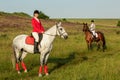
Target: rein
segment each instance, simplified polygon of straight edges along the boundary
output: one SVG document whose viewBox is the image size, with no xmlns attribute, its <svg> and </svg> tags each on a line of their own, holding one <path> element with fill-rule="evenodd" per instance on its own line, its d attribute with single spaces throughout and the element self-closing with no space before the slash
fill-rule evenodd
<svg viewBox="0 0 120 80">
<path fill-rule="evenodd" d="M 57 29 L 56 29 L 56 34 L 55 35 L 52 35 L 52 34 L 42 33 L 50 36 L 56 36 L 57 35 Z M 56 27 L 57 28 L 57 27 Z"/>
<path fill-rule="evenodd" d="M 50 36 L 55 36 L 57 35 L 46 34 L 48 33 L 42 33 Z"/>
<path fill-rule="evenodd" d="M 58 29 L 58 26 L 56 26 L 56 34 L 55 35 L 44 33 L 42 33 L 50 36 L 57 36 L 57 30 L 59 33 L 61 37 L 64 33 L 65 33 L 67 32 L 61 33 L 60 32 Z"/>
</svg>

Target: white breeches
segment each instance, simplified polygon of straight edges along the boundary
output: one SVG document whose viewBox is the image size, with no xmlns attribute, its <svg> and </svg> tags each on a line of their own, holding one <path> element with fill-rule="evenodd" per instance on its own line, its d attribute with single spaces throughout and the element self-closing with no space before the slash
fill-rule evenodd
<svg viewBox="0 0 120 80">
<path fill-rule="evenodd" d="M 32 34 L 35 40 L 35 42 L 39 42 L 39 37 L 37 32 L 32 32 Z"/>
<path fill-rule="evenodd" d="M 92 32 L 94 36 L 98 37 L 98 35 L 95 31 L 94 29 L 93 31 L 90 32 Z"/>
</svg>

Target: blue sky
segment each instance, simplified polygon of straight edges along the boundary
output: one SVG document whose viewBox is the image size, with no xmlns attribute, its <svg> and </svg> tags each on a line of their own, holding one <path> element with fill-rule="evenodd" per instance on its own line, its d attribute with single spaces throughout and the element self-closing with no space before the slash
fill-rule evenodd
<svg viewBox="0 0 120 80">
<path fill-rule="evenodd" d="M 25 12 L 31 15 L 32 15 L 33 11 L 36 9 L 40 10 L 47 14 L 48 15 L 52 18 L 120 18 L 120 8 L 119 10 L 120 6 L 120 0 L 1 0 L 0 3 L 0 11 L 11 12 Z"/>
</svg>

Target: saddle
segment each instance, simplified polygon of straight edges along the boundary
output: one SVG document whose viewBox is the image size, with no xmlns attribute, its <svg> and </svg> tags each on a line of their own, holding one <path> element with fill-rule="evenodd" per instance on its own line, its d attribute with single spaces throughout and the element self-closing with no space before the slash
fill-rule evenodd
<svg viewBox="0 0 120 80">
<path fill-rule="evenodd" d="M 36 40 L 32 37 L 34 36 L 27 36 L 25 42 L 25 43 L 30 45 L 34 45 L 34 40 Z"/>
<path fill-rule="evenodd" d="M 30 45 L 34 45 L 34 41 L 35 41 L 34 37 L 31 35 L 32 36 L 27 36 L 25 42 L 26 44 Z M 42 34 L 38 34 L 39 38 L 39 41 L 40 43 L 43 37 L 43 35 Z"/>
<path fill-rule="evenodd" d="M 97 41 L 98 39 L 98 37 L 95 37 L 97 36 L 92 34 L 92 37 L 94 41 Z M 96 33 L 97 35 L 99 34 L 97 33 Z"/>
</svg>

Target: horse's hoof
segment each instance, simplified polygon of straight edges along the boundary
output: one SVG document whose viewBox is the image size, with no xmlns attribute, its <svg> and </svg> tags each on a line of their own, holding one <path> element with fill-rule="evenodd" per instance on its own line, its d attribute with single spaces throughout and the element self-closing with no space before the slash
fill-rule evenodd
<svg viewBox="0 0 120 80">
<path fill-rule="evenodd" d="M 27 73 L 27 70 L 25 70 L 24 73 Z"/>
<path fill-rule="evenodd" d="M 50 75 L 48 74 L 50 73 L 46 73 L 46 76 Z"/>
<path fill-rule="evenodd" d="M 18 71 L 18 74 L 20 74 L 20 71 Z"/>
<path fill-rule="evenodd" d="M 37 75 L 40 77 L 42 77 L 42 74 Z"/>
</svg>

